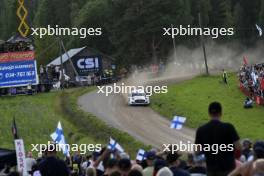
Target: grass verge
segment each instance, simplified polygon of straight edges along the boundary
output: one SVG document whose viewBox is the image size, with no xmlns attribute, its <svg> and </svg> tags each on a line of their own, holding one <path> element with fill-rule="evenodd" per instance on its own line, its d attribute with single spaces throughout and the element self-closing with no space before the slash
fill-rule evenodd
<svg viewBox="0 0 264 176">
<path fill-rule="evenodd" d="M 51 139 L 49 135 L 55 131 L 58 121 L 61 121 L 67 141 L 71 144 L 90 144 L 101 143 L 104 145 L 108 143 L 110 135 L 111 136 L 116 139 L 125 149 L 129 153 L 135 155 L 137 148 L 147 148 L 143 144 L 137 141 L 126 133 L 124 133 L 116 129 L 110 127 L 89 113 L 86 113 L 79 109 L 77 102 L 78 97 L 85 93 L 87 93 L 95 89 L 91 87 L 87 88 L 77 88 L 64 90 L 64 91 L 39 94 L 32 96 L 25 96 L 3 97 L 0 98 L 0 116 L 1 120 L 0 125 L 0 147 L 5 148 L 14 148 L 13 139 L 11 131 L 11 127 L 13 118 L 15 116 L 17 125 L 19 136 L 24 139 L 26 150 L 31 150 L 31 144 L 45 144 Z"/>
<path fill-rule="evenodd" d="M 225 85 L 221 83 L 221 76 L 200 76 L 193 79 L 181 83 L 168 86 L 168 94 L 156 94 L 152 96 L 152 102 L 151 107 L 165 117 L 171 120 L 174 113 L 175 114 L 187 117 L 187 123 L 186 125 L 192 128 L 196 128 L 204 123 L 208 121 L 207 108 L 210 102 L 219 101 L 223 106 L 223 121 L 230 122 L 235 126 L 242 138 L 250 138 L 254 140 L 263 139 L 264 113 L 264 106 L 256 106 L 252 109 L 244 109 L 243 104 L 245 97 L 238 88 L 238 81 L 235 74 L 231 74 L 229 78 L 229 85 Z"/>
</svg>

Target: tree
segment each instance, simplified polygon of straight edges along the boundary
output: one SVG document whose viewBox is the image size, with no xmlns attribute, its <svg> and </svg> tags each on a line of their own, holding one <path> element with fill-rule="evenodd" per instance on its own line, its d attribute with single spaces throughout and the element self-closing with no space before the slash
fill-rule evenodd
<svg viewBox="0 0 264 176">
<path fill-rule="evenodd" d="M 260 24 L 264 25 L 264 0 L 261 0 L 261 7 L 259 16 L 259 20 Z"/>
<path fill-rule="evenodd" d="M 236 5 L 235 12 L 236 24 L 239 32 L 239 36 L 242 41 L 246 44 L 250 44 L 251 45 L 255 42 L 257 38 L 257 34 L 255 26 L 256 22 L 257 24 L 259 20 L 260 8 L 260 0 L 246 1 L 248 0 L 240 0 L 239 4 Z"/>
<path fill-rule="evenodd" d="M 211 9 L 211 7 L 210 0 L 192 0 L 191 3 L 191 13 L 194 19 L 193 21 L 193 25 L 198 26 L 199 26 L 198 13 L 202 14 L 201 15 L 201 19 L 203 23 L 203 26 L 208 26 L 209 22 L 209 16 Z"/>
<path fill-rule="evenodd" d="M 231 0 L 211 0 L 212 10 L 211 9 L 210 22 L 210 26 L 215 27 L 230 27 L 234 25 L 234 20 L 233 20 L 231 4 Z"/>
<path fill-rule="evenodd" d="M 56 36 L 44 36 L 44 38 L 39 38 L 39 36 L 34 36 L 34 40 L 36 51 L 36 57 L 38 61 L 38 64 L 46 64 L 52 59 L 59 55 L 59 45 L 57 44 L 53 45 L 52 44 L 57 41 L 57 40 Z M 34 26 L 37 27 L 47 27 L 47 25 L 51 25 L 55 26 L 56 24 L 56 18 L 50 18 L 51 16 L 55 16 L 56 12 L 52 9 L 54 8 L 52 3 L 49 3 L 52 1 L 46 0 L 42 0 L 39 5 L 36 14 L 34 21 Z M 51 45 L 53 46 L 48 49 L 47 51 L 47 48 Z"/>
<path fill-rule="evenodd" d="M 17 1 L 15 0 L 3 0 L 1 3 L 2 6 L 3 4 L 3 7 L 0 7 L 1 9 L 0 14 L 1 14 L 0 18 L 1 22 L 0 21 L 1 29 L 1 38 L 6 39 L 10 38 L 11 36 L 16 34 L 17 33 L 17 29 L 19 24 L 18 19 L 16 15 L 17 5 Z"/>
</svg>

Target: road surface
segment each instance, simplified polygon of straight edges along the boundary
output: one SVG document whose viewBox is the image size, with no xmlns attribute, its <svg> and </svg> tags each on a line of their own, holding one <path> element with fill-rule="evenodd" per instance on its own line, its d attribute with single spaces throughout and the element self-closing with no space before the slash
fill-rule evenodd
<svg viewBox="0 0 264 176">
<path fill-rule="evenodd" d="M 112 94 L 107 97 L 103 94 L 102 94 L 95 91 L 79 97 L 78 104 L 83 111 L 89 112 L 104 121 L 109 125 L 113 127 L 126 132 L 137 139 L 145 144 L 160 148 L 162 147 L 162 144 L 177 144 L 181 141 L 185 143 L 194 141 L 194 130 L 186 127 L 180 130 L 170 129 L 170 121 L 156 113 L 151 108 L 147 107 L 142 107 L 138 106 L 132 107 L 128 106 L 126 98 L 122 95 L 118 94 Z"/>
</svg>

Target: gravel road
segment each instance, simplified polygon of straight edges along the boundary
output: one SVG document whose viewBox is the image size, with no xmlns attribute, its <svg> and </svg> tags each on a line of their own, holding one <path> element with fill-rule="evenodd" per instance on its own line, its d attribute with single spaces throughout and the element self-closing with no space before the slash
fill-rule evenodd
<svg viewBox="0 0 264 176">
<path fill-rule="evenodd" d="M 112 94 L 107 97 L 103 94 L 99 94 L 95 91 L 79 97 L 78 104 L 83 111 L 89 112 L 93 114 L 97 117 L 104 121 L 109 125 L 116 128 L 126 132 L 137 139 L 148 145 L 160 148 L 164 144 L 176 144 L 180 142 L 187 143 L 188 141 L 193 142 L 194 138 L 195 132 L 194 130 L 186 127 L 180 130 L 169 129 L 170 121 L 160 115 L 148 107 L 135 106 L 131 107 L 126 104 L 127 100 L 123 95 L 117 94 Z M 181 79 L 176 80 L 181 82 Z"/>
</svg>

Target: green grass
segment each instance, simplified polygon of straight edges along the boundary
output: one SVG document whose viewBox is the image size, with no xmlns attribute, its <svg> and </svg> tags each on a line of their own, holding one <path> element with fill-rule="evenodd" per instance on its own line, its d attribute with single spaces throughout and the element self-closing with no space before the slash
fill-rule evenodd
<svg viewBox="0 0 264 176">
<path fill-rule="evenodd" d="M 218 101 L 222 104 L 224 113 L 222 119 L 223 121 L 233 123 L 242 138 L 250 138 L 254 140 L 263 139 L 264 129 L 264 106 L 256 106 L 252 109 L 244 109 L 243 104 L 245 97 L 238 88 L 238 81 L 236 75 L 231 73 L 229 80 L 229 85 L 225 85 L 221 83 L 221 76 L 200 76 L 193 79 L 181 83 L 168 86 L 168 94 L 156 94 L 152 96 L 152 103 L 151 107 L 165 117 L 169 119 L 172 119 L 173 114 L 181 115 L 187 117 L 186 125 L 190 127 L 195 128 L 208 121 L 209 118 L 207 112 L 208 104 L 214 101 Z"/>
<path fill-rule="evenodd" d="M 13 117 L 15 117 L 18 130 L 19 136 L 22 137 L 28 150 L 30 148 L 30 144 L 45 143 L 50 139 L 50 135 L 55 129 L 57 125 L 58 121 L 61 121 L 63 127 L 66 134 L 72 131 L 76 132 L 76 128 L 70 123 L 64 119 L 63 115 L 59 111 L 58 101 L 59 99 L 59 92 L 53 92 L 46 94 L 38 94 L 34 96 L 27 96 L 5 97 L 0 97 L 0 115 L 1 119 L 0 130 L 0 135 L 1 147 L 13 148 L 13 140 L 11 132 L 11 126 Z"/>
<path fill-rule="evenodd" d="M 63 91 L 39 94 L 32 96 L 0 97 L 0 147 L 5 148 L 14 148 L 13 139 L 11 131 L 11 128 L 13 117 L 15 117 L 18 130 L 19 136 L 24 139 L 26 150 L 31 150 L 31 144 L 44 144 L 51 139 L 49 135 L 55 131 L 58 121 L 61 121 L 67 141 L 71 144 L 93 144 L 100 143 L 104 145 L 108 143 L 109 137 L 110 135 L 118 140 L 130 154 L 134 154 L 138 148 L 145 147 L 142 143 L 135 141 L 132 137 L 127 134 L 111 128 L 95 117 L 88 113 L 81 111 L 78 107 L 77 102 L 77 98 L 83 94 L 95 89 L 92 87 L 88 88 L 76 88 Z"/>
</svg>

